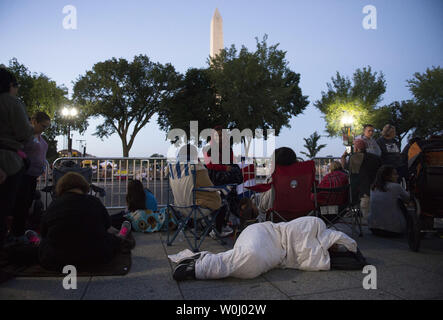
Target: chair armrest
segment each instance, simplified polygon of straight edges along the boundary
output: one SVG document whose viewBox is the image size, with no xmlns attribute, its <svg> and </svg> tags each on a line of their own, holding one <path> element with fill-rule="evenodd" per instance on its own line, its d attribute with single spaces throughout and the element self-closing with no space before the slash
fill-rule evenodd
<svg viewBox="0 0 443 320">
<path fill-rule="evenodd" d="M 260 192 L 265 192 L 271 189 L 272 183 L 267 183 L 265 184 L 257 184 L 253 186 L 245 186 L 245 188 L 255 192 L 262 193 Z"/>
<path fill-rule="evenodd" d="M 194 188 L 193 191 L 208 192 L 216 192 L 220 191 L 221 192 L 225 195 L 229 194 L 229 193 L 233 188 L 237 186 L 236 184 L 228 184 L 230 185 L 212 186 L 206 187 Z"/>
</svg>

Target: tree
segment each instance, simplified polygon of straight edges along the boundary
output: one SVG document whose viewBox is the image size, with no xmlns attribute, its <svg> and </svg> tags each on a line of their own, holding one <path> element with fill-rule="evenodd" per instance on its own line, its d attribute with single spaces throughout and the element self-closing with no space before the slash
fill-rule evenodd
<svg viewBox="0 0 443 320">
<path fill-rule="evenodd" d="M 185 76 L 181 77 L 174 95 L 164 101 L 158 115 L 158 124 L 162 130 L 168 132 L 175 128 L 183 129 L 187 134 L 189 140 L 190 125 L 190 121 L 197 121 L 200 129 L 212 128 L 219 124 L 225 124 L 222 110 L 217 103 L 215 91 L 209 77 L 208 69 L 200 69 L 192 68 L 187 71 Z"/>
<path fill-rule="evenodd" d="M 102 139 L 111 135 L 116 132 L 122 141 L 123 156 L 127 157 L 137 134 L 149 121 L 154 114 L 158 111 L 163 101 L 174 93 L 179 76 L 171 64 L 164 65 L 152 62 L 146 55 L 134 56 L 134 61 L 129 62 L 125 59 L 112 59 L 97 63 L 84 75 L 79 77 L 74 85 L 74 99 L 87 107 L 88 115 L 96 117 L 101 116 L 105 120 L 96 129 L 95 135 Z"/>
<path fill-rule="evenodd" d="M 396 101 L 388 105 L 379 108 L 375 110 L 374 115 L 372 119 L 372 124 L 377 128 L 383 128 L 384 125 L 389 124 L 395 126 L 400 146 L 401 148 L 401 142 L 411 130 L 415 127 L 416 123 L 415 116 L 418 107 L 416 103 L 411 100 L 406 101 L 402 101 L 400 102 Z"/>
<path fill-rule="evenodd" d="M 413 135 L 424 137 L 428 137 L 434 134 L 439 134 L 443 133 L 443 68 L 439 67 L 426 68 L 428 69 L 423 73 L 415 73 L 413 78 L 407 81 L 408 86 L 414 97 L 414 101 L 417 105 L 416 111 L 414 115 L 415 125 Z"/>
<path fill-rule="evenodd" d="M 25 104 L 27 113 L 30 116 L 39 111 L 47 113 L 51 119 L 51 127 L 46 130 L 43 135 L 48 143 L 47 159 L 51 161 L 58 157 L 56 136 L 67 134 L 67 120 L 60 116 L 60 109 L 65 105 L 73 104 L 67 97 L 68 92 L 66 87 L 57 85 L 57 83 L 42 73 L 33 73 L 25 66 L 19 63 L 16 58 L 12 58 L 9 62 L 9 69 L 16 77 L 19 84 L 18 97 Z M 78 108 L 80 112 L 77 118 L 69 121 L 72 129 L 83 133 L 87 127 L 87 117 L 79 106 Z"/>
<path fill-rule="evenodd" d="M 313 159 L 317 155 L 319 151 L 325 147 L 326 147 L 326 144 L 324 144 L 318 145 L 318 142 L 321 137 L 317 132 L 316 130 L 313 134 L 311 134 L 309 138 L 303 138 L 305 142 L 305 143 L 304 147 L 309 151 L 307 152 L 302 152 L 304 151 L 300 152 L 308 157 L 308 158 Z"/>
<path fill-rule="evenodd" d="M 342 127 L 341 120 L 344 114 L 348 114 L 354 118 L 354 130 L 360 131 L 364 123 L 370 123 L 374 114 L 374 111 L 382 100 L 382 96 L 386 90 L 386 85 L 383 73 L 372 72 L 371 68 L 369 65 L 368 68 L 358 69 L 353 73 L 353 82 L 347 77 L 343 77 L 338 71 L 335 78 L 331 78 L 333 84 L 327 83 L 328 92 L 322 92 L 322 98 L 313 103 L 324 115 L 327 125 L 326 130 L 330 136 L 340 136 Z"/>
<path fill-rule="evenodd" d="M 256 52 L 250 52 L 243 45 L 239 53 L 233 44 L 229 50 L 223 50 L 214 58 L 209 60 L 209 74 L 218 98 L 219 110 L 221 125 L 230 129 L 235 127 L 241 131 L 247 128 L 252 130 L 263 129 L 266 138 L 266 129 L 274 129 L 277 136 L 282 127 L 290 127 L 289 121 L 292 117 L 302 113 L 308 104 L 307 96 L 303 96 L 299 86 L 300 76 L 289 68 L 286 58 L 286 52 L 278 49 L 279 43 L 268 47 L 266 42 L 267 36 L 265 35 L 260 43 L 256 37 L 257 45 Z M 247 151 L 249 146 L 245 145 Z"/>
</svg>

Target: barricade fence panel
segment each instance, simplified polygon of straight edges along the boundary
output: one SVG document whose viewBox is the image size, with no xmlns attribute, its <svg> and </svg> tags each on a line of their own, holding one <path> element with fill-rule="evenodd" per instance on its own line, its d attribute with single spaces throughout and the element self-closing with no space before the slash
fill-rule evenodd
<svg viewBox="0 0 443 320">
<path fill-rule="evenodd" d="M 90 183 L 105 190 L 105 197 L 99 197 L 108 210 L 122 210 L 126 208 L 126 197 L 129 180 L 134 179 L 140 180 L 145 188 L 147 188 L 153 193 L 156 198 L 160 208 L 168 205 L 168 191 L 170 201 L 173 197 L 168 187 L 168 177 L 164 174 L 167 164 L 176 161 L 165 158 L 130 158 L 118 157 L 114 158 L 104 157 L 65 157 L 56 159 L 52 164 L 47 164 L 45 173 L 38 178 L 37 186 L 37 190 L 42 190 L 44 187 L 53 185 L 52 172 L 54 168 L 58 168 L 63 165 L 68 161 L 72 161 L 75 166 L 92 168 L 92 178 Z M 243 161 L 248 164 L 254 163 L 254 174 L 256 183 L 264 183 L 271 174 L 271 157 L 256 157 Z M 327 157 L 329 158 L 315 158 L 316 177 L 319 182 L 329 171 L 330 164 L 334 161 L 339 161 L 339 158 Z M 42 193 L 41 197 L 46 209 L 52 200 L 50 193 Z"/>
</svg>

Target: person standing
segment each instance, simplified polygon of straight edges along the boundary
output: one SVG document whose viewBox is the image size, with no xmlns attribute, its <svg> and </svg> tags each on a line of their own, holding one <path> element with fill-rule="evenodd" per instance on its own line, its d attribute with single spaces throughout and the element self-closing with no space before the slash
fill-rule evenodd
<svg viewBox="0 0 443 320">
<path fill-rule="evenodd" d="M 366 223 L 369 214 L 370 188 L 375 180 L 377 171 L 381 165 L 381 161 L 380 158 L 371 153 L 366 153 L 366 144 L 361 138 L 354 141 L 354 152 L 346 162 L 347 152 L 342 155 L 341 162 L 344 168 L 349 170 L 352 201 L 355 204 L 359 203 L 363 218 L 364 223 Z"/>
<path fill-rule="evenodd" d="M 397 171 L 400 179 L 407 176 L 407 167 L 405 162 L 404 164 L 404 158 L 401 153 L 398 141 L 396 139 L 396 128 L 392 125 L 388 124 L 384 126 L 381 135 L 382 135 L 377 141 L 382 153 L 381 152 L 381 157 L 382 165 L 389 165 L 394 167 Z"/>
<path fill-rule="evenodd" d="M 48 148 L 48 145 L 41 135 L 46 129 L 50 127 L 51 121 L 49 116 L 44 112 L 36 112 L 31 119 L 31 123 L 34 128 L 34 137 L 24 145 L 24 151 L 30 161 L 30 166 L 23 176 L 18 191 L 20 197 L 16 199 L 12 226 L 12 233 L 16 240 L 17 239 L 23 238 L 26 226 L 26 222 L 36 189 L 38 177 L 44 173 L 46 168 L 46 156 Z"/>
<path fill-rule="evenodd" d="M 370 124 L 365 124 L 363 128 L 363 134 L 355 137 L 355 140 L 360 139 L 362 139 L 366 144 L 366 152 L 371 153 L 379 157 L 381 157 L 382 152 L 377 142 L 373 137 L 374 131 L 374 126 Z"/>
<path fill-rule="evenodd" d="M 18 92 L 18 83 L 16 77 L 10 71 L 5 68 L 0 68 L 0 167 L 1 171 L 0 196 L 0 250 L 2 249 L 7 230 L 6 223 L 6 217 L 12 215 L 18 188 L 24 171 L 26 155 L 22 151 L 25 143 L 32 138 L 33 132 L 33 128 L 29 122 L 23 103 L 16 97 Z"/>
</svg>

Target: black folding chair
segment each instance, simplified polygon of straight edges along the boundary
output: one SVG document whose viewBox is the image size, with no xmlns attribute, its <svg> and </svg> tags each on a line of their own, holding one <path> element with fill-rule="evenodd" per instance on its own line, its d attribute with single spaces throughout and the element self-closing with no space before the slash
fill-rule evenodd
<svg viewBox="0 0 443 320">
<path fill-rule="evenodd" d="M 357 233 L 360 237 L 363 235 L 361 225 L 362 214 L 360 208 L 359 201 L 353 195 L 351 183 L 346 184 L 348 185 L 332 188 L 316 188 L 314 195 L 316 211 L 316 216 L 322 219 L 326 223 L 328 227 L 333 227 L 338 230 L 336 225 L 339 224 L 350 226 L 352 234 Z M 322 196 L 326 196 L 326 199 L 319 205 L 317 198 L 319 193 L 322 193 Z"/>
<path fill-rule="evenodd" d="M 93 173 L 92 168 L 88 167 L 83 168 L 75 164 L 68 163 L 68 165 L 62 165 L 60 168 L 54 167 L 52 173 L 52 177 L 53 185 L 44 187 L 41 191 L 46 192 L 51 194 L 52 201 L 56 199 L 55 188 L 58 182 L 66 173 L 70 172 L 74 172 L 78 173 L 83 176 L 90 186 L 90 194 L 96 196 L 105 197 L 106 193 L 104 189 L 99 187 L 92 184 L 92 175 Z"/>
</svg>

